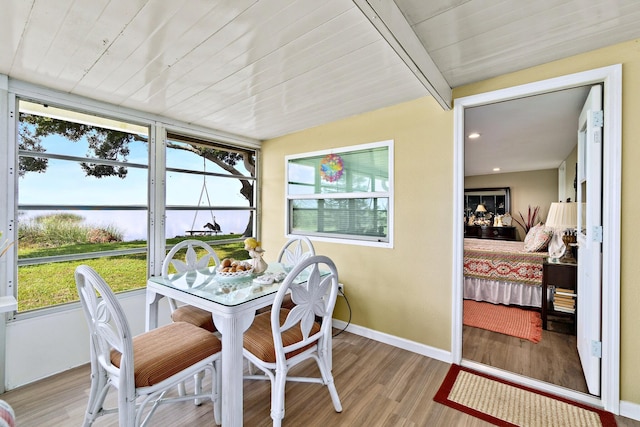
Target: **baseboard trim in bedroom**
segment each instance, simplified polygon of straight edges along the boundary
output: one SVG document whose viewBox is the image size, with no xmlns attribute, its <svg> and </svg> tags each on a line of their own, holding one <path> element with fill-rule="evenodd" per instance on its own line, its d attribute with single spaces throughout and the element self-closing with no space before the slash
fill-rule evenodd
<svg viewBox="0 0 640 427">
<path fill-rule="evenodd" d="M 333 326 L 338 329 L 343 330 L 346 326 L 346 331 L 363 337 L 422 355 L 447 363 L 453 363 L 452 353 L 447 351 L 388 334 L 357 325 L 347 323 L 341 320 L 333 319 Z"/>
<path fill-rule="evenodd" d="M 626 401 L 620 401 L 620 415 L 635 420 L 640 421 L 640 404 L 635 403 Z"/>
</svg>

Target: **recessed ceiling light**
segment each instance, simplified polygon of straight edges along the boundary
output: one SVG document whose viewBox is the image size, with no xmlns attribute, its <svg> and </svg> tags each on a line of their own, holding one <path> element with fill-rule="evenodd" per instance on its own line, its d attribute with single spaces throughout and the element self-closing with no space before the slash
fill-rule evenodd
<svg viewBox="0 0 640 427">
<path fill-rule="evenodd" d="M 480 137 L 480 134 L 476 132 L 472 132 L 474 133 L 470 133 L 468 136 L 469 139 L 476 139 Z"/>
<path fill-rule="evenodd" d="M 499 169 L 501 168 L 497 167 L 492 169 L 494 170 L 492 171 L 497 172 L 501 170 Z"/>
</svg>

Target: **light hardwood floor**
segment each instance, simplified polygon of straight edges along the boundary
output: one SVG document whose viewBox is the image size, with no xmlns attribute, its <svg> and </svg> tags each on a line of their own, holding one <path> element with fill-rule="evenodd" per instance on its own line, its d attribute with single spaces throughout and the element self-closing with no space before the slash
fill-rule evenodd
<svg viewBox="0 0 640 427">
<path fill-rule="evenodd" d="M 448 364 L 345 332 L 334 338 L 334 376 L 343 407 L 343 413 L 335 413 L 327 389 L 316 384 L 288 383 L 286 391 L 286 413 L 283 426 L 407 426 L 490 426 L 487 423 L 433 401 L 433 397 L 449 369 Z M 83 366 L 0 395 L 14 407 L 19 427 L 68 426 L 81 426 L 89 384 L 89 367 Z M 197 407 L 188 402 L 178 404 L 162 406 L 152 420 L 152 426 L 213 426 L 212 406 L 210 402 Z M 244 381 L 244 426 L 271 426 L 271 420 L 269 416 L 270 398 L 269 382 Z M 96 421 L 95 426 L 117 426 L 116 415 L 107 415 Z M 640 423 L 617 416 L 620 427 L 639 427 Z M 315 365 L 311 362 L 300 367 L 301 371 L 316 372 Z M 111 392 L 108 398 L 112 401 L 115 394 Z"/>
<path fill-rule="evenodd" d="M 588 393 L 577 350 L 576 337 L 565 333 L 543 330 L 541 342 L 536 343 L 526 340 L 473 327 L 464 326 L 463 333 L 463 358 L 532 378 L 568 388 L 584 393 Z"/>
</svg>

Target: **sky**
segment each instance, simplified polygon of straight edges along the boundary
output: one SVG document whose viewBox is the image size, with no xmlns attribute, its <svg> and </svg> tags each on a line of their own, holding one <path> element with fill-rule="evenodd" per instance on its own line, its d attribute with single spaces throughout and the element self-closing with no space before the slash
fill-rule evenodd
<svg viewBox="0 0 640 427">
<path fill-rule="evenodd" d="M 50 159 L 45 173 L 30 172 L 19 179 L 19 205 L 147 205 L 147 169 L 129 167 L 126 179 L 114 177 L 99 178 L 87 177 L 78 163 L 54 159 Z M 167 176 L 167 204 L 187 206 L 247 206 L 247 201 L 240 193 L 240 180 L 206 177 L 206 191 L 203 190 L 203 176 L 169 172 Z M 177 211 L 167 212 L 167 222 L 166 237 L 184 236 L 186 230 L 199 230 L 215 216 L 216 222 L 221 225 L 223 233 L 243 233 L 248 220 L 248 214 L 231 211 Z M 108 227 L 113 226 L 123 233 L 125 241 L 146 239 L 147 229 L 146 213 L 142 211 L 110 211 L 85 210 L 74 212 L 84 216 L 86 225 Z M 57 134 L 43 138 L 42 143 L 48 153 L 85 157 L 88 150 L 87 141 L 70 142 Z M 203 167 L 202 157 L 180 150 L 169 150 L 173 167 L 202 171 Z M 129 163 L 148 164 L 148 148 L 146 143 L 137 142 L 130 145 Z M 36 210 L 19 217 L 21 221 L 47 213 L 46 211 Z M 206 172 L 224 172 L 218 167 L 207 160 Z M 241 165 L 236 165 L 242 172 L 247 173 Z"/>
</svg>

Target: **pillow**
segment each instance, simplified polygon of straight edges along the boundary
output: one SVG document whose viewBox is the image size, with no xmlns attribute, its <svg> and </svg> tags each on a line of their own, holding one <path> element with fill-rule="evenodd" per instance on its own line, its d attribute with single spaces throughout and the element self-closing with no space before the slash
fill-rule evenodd
<svg viewBox="0 0 640 427">
<path fill-rule="evenodd" d="M 540 223 L 530 229 L 526 236 L 524 240 L 524 250 L 527 252 L 536 252 L 546 250 L 553 234 L 552 229 L 547 228 Z"/>
</svg>

